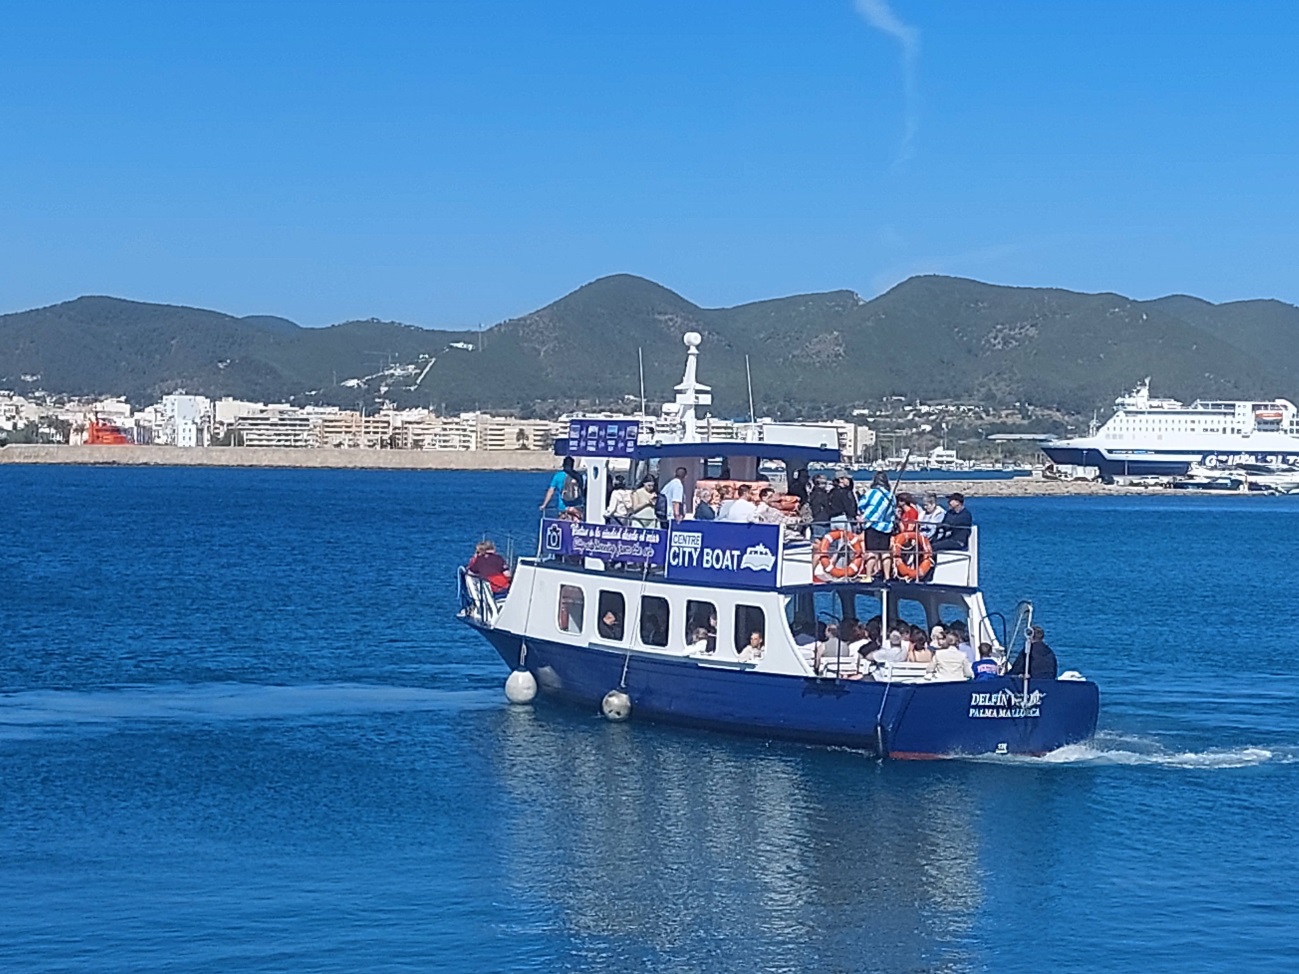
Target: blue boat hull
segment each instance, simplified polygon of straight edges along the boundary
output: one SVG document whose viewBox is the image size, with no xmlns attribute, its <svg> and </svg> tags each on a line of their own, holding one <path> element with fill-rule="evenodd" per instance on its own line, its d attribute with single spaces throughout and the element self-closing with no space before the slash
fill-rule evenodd
<svg viewBox="0 0 1299 974">
<path fill-rule="evenodd" d="M 1093 448 L 1059 447 L 1044 445 L 1041 449 L 1055 464 L 1091 467 L 1096 468 L 1102 476 L 1183 476 L 1189 471 L 1190 461 L 1180 458 L 1163 458 L 1156 453 L 1140 458 L 1112 458 Z"/>
<path fill-rule="evenodd" d="M 607 691 L 623 686 L 632 701 L 633 717 L 737 733 L 862 749 L 886 757 L 919 759 L 995 753 L 1040 754 L 1092 738 L 1100 706 L 1097 685 L 1081 681 L 1032 681 L 1029 699 L 1022 698 L 1022 682 L 1005 678 L 988 681 L 907 685 L 742 672 L 722 666 L 701 665 L 697 660 L 625 653 L 528 639 L 524 666 L 534 675 L 542 694 L 596 710 Z M 509 666 L 518 667 L 522 640 L 515 634 L 480 628 Z"/>
</svg>

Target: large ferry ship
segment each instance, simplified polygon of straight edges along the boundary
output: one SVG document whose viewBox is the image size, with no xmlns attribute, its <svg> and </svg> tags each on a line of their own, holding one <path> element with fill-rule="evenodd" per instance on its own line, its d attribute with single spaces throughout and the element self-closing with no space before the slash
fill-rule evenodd
<svg viewBox="0 0 1299 974">
<path fill-rule="evenodd" d="M 1101 477 L 1184 476 L 1192 466 L 1292 465 L 1299 461 L 1299 419 L 1295 405 L 1284 399 L 1245 401 L 1197 400 L 1188 405 L 1173 399 L 1151 397 L 1149 377 L 1130 394 L 1116 399 L 1114 416 L 1086 436 L 1045 442 L 1042 450 L 1055 464 L 1096 469 Z"/>
<path fill-rule="evenodd" d="M 512 703 L 529 703 L 537 694 L 595 710 L 614 720 L 634 717 L 732 732 L 859 748 L 887 758 L 931 758 L 974 754 L 1039 754 L 1092 738 L 1098 718 L 1099 688 L 1076 673 L 1026 667 L 1020 675 L 942 676 L 932 662 L 882 657 L 874 667 L 843 634 L 878 627 L 933 631 L 956 626 L 1002 660 L 1031 623 L 1031 606 L 1007 635 L 1005 617 L 986 608 L 980 582 L 978 526 L 949 550 L 906 524 L 892 537 L 894 574 L 873 572 L 862 534 L 848 528 L 806 533 L 795 524 L 695 518 L 698 492 L 720 482 L 765 484 L 763 465 L 778 462 L 795 482 L 804 483 L 809 465 L 838 462 L 838 449 L 819 441 L 819 428 L 770 423 L 754 441 L 701 440 L 694 407 L 710 403 L 708 388 L 695 380 L 699 335 L 689 332 L 686 376 L 676 388 L 683 429 L 679 439 L 642 439 L 637 421 L 573 419 L 567 439 L 556 443 L 556 455 L 585 460 L 585 496 L 603 500 L 614 462 L 630 462 L 633 482 L 675 474 L 684 481 L 683 517 L 659 517 L 648 524 L 608 523 L 600 500 L 542 520 L 536 556 L 520 558 L 502 584 L 460 569 L 461 620 L 482 634 L 513 671 L 505 685 Z"/>
</svg>

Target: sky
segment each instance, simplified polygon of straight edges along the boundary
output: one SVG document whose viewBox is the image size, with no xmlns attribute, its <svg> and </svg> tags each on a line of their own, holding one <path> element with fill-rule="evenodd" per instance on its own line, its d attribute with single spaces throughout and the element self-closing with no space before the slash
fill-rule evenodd
<svg viewBox="0 0 1299 974">
<path fill-rule="evenodd" d="M 707 308 L 843 287 L 870 298 L 915 273 L 946 273 L 1003 284 L 1119 292 L 1139 299 L 1184 292 L 1219 301 L 1268 296 L 1299 303 L 1299 3 L 1240 0 L 667 0 L 367 2 L 6 2 L 0 9 L 0 313 L 96 294 L 287 317 L 309 326 L 372 316 L 431 327 L 476 327 L 535 310 L 596 277 L 623 272 L 649 277 Z"/>
</svg>

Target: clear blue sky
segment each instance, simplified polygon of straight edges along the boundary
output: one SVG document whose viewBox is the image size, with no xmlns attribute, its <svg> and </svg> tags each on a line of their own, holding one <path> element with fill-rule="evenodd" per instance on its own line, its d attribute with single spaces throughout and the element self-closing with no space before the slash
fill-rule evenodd
<svg viewBox="0 0 1299 974">
<path fill-rule="evenodd" d="M 476 326 L 535 309 L 593 278 L 620 271 L 648 276 L 709 307 L 804 291 L 851 288 L 869 297 L 916 272 L 946 272 L 1000 283 L 1117 291 L 1140 298 L 1185 291 L 1218 301 L 1257 296 L 1299 300 L 1299 3 L 1173 0 L 751 0 L 476 2 L 6 3 L 0 11 L 0 312 L 96 293 L 290 317 L 309 326 L 370 315 L 430 326 Z"/>
</svg>

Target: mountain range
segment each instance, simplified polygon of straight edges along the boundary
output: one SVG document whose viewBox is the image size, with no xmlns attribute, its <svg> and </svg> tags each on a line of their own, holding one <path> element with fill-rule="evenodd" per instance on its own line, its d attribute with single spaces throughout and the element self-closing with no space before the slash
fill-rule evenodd
<svg viewBox="0 0 1299 974">
<path fill-rule="evenodd" d="M 1080 415 L 1106 405 L 1145 376 L 1153 376 L 1153 393 L 1181 398 L 1299 396 L 1299 308 L 1273 299 L 1215 304 L 1182 294 L 1142 302 L 1114 294 L 1000 286 L 944 276 L 917 276 L 868 301 L 847 290 L 797 295 L 718 309 L 702 308 L 661 285 L 630 274 L 596 279 L 544 308 L 481 331 L 433 330 L 373 319 L 308 329 L 276 316 L 235 317 L 208 310 L 93 296 L 0 317 L 0 388 L 74 395 L 123 395 L 140 405 L 174 391 L 266 401 L 350 405 L 378 399 L 451 411 L 478 408 L 540 414 L 639 402 L 638 352 L 642 352 L 648 401 L 668 399 L 683 367 L 682 334 L 696 330 L 704 336 L 699 378 L 714 387 L 715 415 L 747 415 L 746 354 L 758 413 L 781 417 L 837 415 L 887 396 L 977 402 L 991 406 L 1027 402 Z"/>
</svg>

